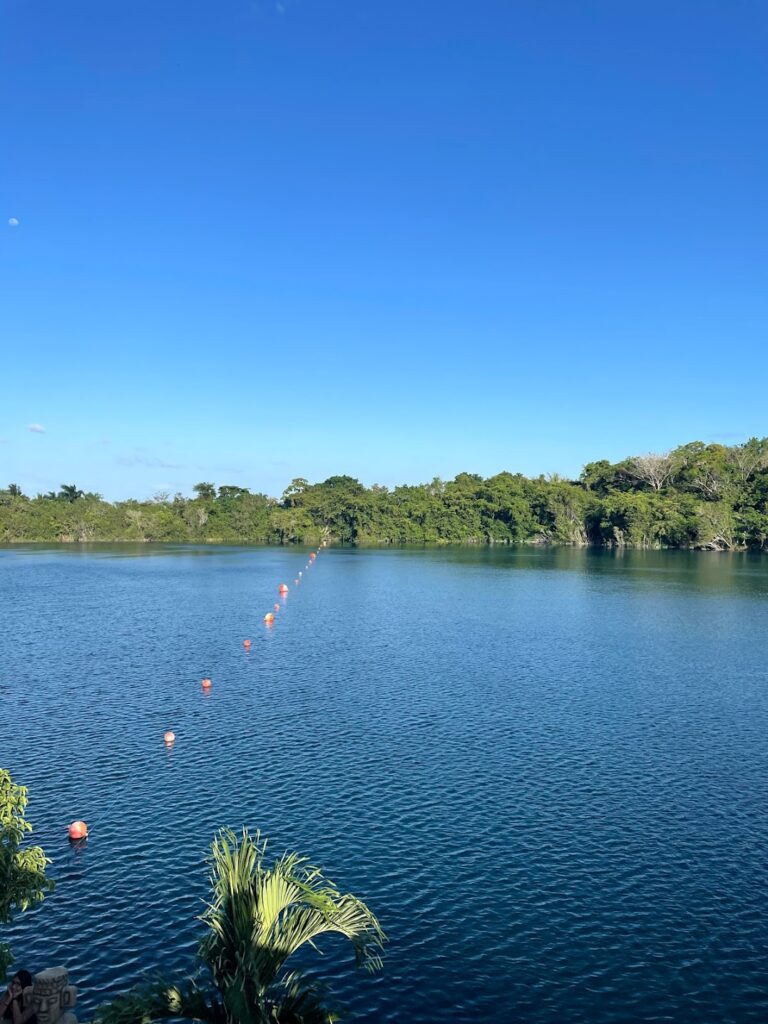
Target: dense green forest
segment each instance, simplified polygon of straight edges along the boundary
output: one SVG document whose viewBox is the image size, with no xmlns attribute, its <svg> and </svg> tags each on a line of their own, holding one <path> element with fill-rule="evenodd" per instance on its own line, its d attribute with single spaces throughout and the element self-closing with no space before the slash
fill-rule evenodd
<svg viewBox="0 0 768 1024">
<path fill-rule="evenodd" d="M 0 542 L 80 542 L 103 541 L 308 544 L 473 544 L 546 543 L 582 545 L 768 550 L 768 437 L 733 446 L 692 442 L 667 453 L 631 457 L 615 464 L 600 460 L 586 465 L 577 481 L 551 476 L 532 479 L 505 471 L 489 478 L 463 472 L 450 481 L 435 479 L 425 485 L 367 488 L 350 476 L 334 476 L 318 484 L 295 478 L 278 500 L 237 486 L 195 485 L 193 498 L 162 493 L 147 501 L 105 502 L 99 494 L 85 493 L 70 483 L 57 492 L 28 497 L 13 483 L 0 492 Z"/>
</svg>

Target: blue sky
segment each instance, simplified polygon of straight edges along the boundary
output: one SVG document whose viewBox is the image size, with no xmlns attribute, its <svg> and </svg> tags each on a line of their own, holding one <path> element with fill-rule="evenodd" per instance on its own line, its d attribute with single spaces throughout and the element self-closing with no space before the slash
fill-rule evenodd
<svg viewBox="0 0 768 1024">
<path fill-rule="evenodd" d="M 0 421 L 0 484 L 17 481 L 31 494 L 71 482 L 114 498 L 182 490 L 203 479 L 279 494 L 292 477 L 350 473 L 368 483 L 416 482 L 467 470 L 577 473 L 586 460 L 663 449 L 694 439 L 734 442 L 768 433 L 766 395 L 768 7 L 760 0 L 473 0 L 282 0 L 78 0 L 1 0 L 2 159 L 0 167 L 0 277 L 3 347 Z"/>
</svg>

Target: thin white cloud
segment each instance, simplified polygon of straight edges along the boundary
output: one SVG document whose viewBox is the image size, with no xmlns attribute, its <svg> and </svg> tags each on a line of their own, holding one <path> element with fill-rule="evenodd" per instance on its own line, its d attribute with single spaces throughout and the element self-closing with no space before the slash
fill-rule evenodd
<svg viewBox="0 0 768 1024">
<path fill-rule="evenodd" d="M 37 433 L 45 433 L 46 431 L 44 426 L 38 423 L 29 424 L 28 429 L 30 432 Z"/>
<path fill-rule="evenodd" d="M 128 467 L 142 466 L 148 468 L 177 469 L 185 469 L 185 465 L 169 462 L 155 456 L 145 455 L 138 453 L 134 453 L 136 454 L 117 457 L 115 461 L 117 465 Z"/>
<path fill-rule="evenodd" d="M 14 217 L 10 217 L 8 220 L 8 225 L 12 227 L 16 227 L 19 226 L 19 222 L 18 218 Z"/>
</svg>

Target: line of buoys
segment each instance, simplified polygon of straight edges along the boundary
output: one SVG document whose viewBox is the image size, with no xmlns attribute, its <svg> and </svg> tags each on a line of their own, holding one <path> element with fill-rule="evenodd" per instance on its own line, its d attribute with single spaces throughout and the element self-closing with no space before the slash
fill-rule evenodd
<svg viewBox="0 0 768 1024">
<path fill-rule="evenodd" d="M 274 622 L 275 616 L 281 609 L 281 605 L 276 603 L 274 606 L 274 613 L 270 612 L 264 616 L 264 621 L 267 626 L 272 626 Z M 289 592 L 289 586 L 284 582 L 279 585 L 278 590 L 281 597 L 284 599 Z M 305 569 L 309 569 L 313 563 L 317 556 L 317 551 L 311 551 L 308 557 L 311 560 L 306 564 Z M 299 571 L 297 576 L 294 580 L 294 586 L 298 586 L 301 582 L 303 572 Z"/>
<path fill-rule="evenodd" d="M 71 841 L 76 842 L 86 839 L 89 833 L 87 823 L 81 820 L 77 820 L 70 823 L 68 827 L 68 836 Z M 163 735 L 165 746 L 170 748 L 175 744 L 176 736 L 172 730 L 166 730 Z M 274 603 L 274 612 L 265 613 L 264 621 L 267 626 L 271 626 L 275 620 L 275 615 L 280 609 L 280 604 Z M 212 680 L 207 676 L 201 680 L 202 689 L 207 692 L 212 688 Z M 288 594 L 289 588 L 287 584 L 281 583 L 278 589 L 281 596 Z M 310 560 L 304 568 L 309 569 L 316 558 L 316 552 L 311 552 L 309 556 Z M 249 651 L 253 643 L 247 637 L 243 642 L 243 647 Z M 298 586 L 303 575 L 302 571 L 298 571 L 298 576 L 294 581 L 294 585 Z M 320 547 L 325 546 L 323 541 Z"/>
</svg>

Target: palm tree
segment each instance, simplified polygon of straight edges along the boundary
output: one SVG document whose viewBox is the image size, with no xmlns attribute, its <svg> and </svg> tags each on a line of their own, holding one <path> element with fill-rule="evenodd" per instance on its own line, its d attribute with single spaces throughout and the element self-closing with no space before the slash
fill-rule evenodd
<svg viewBox="0 0 768 1024">
<path fill-rule="evenodd" d="M 382 966 L 380 953 L 386 938 L 375 916 L 362 901 L 350 894 L 344 894 L 315 867 L 297 853 L 285 853 L 269 866 L 265 863 L 267 842 L 243 829 L 241 838 L 226 828 L 214 838 L 210 862 L 211 900 L 201 918 L 209 928 L 197 949 L 202 968 L 197 976 L 178 985 L 159 978 L 127 993 L 98 1011 L 99 1024 L 142 1024 L 171 1017 L 192 1019 L 215 1024 L 331 1024 L 339 1016 L 324 1004 L 324 991 L 297 971 L 286 969 L 287 960 L 306 944 L 316 949 L 315 941 L 325 933 L 340 933 L 352 943 L 357 963 L 374 972 Z"/>
<path fill-rule="evenodd" d="M 73 502 L 82 497 L 84 492 L 76 487 L 74 484 L 62 484 L 61 489 L 58 496 L 61 500 L 65 500 L 69 502 Z"/>
</svg>

